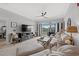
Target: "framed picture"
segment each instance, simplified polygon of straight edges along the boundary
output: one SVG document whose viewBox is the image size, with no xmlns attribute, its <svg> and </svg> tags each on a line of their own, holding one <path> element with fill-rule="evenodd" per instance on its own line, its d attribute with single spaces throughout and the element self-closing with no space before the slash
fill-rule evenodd
<svg viewBox="0 0 79 59">
<path fill-rule="evenodd" d="M 13 28 L 17 27 L 17 23 L 15 22 L 11 22 L 11 27 Z"/>
</svg>

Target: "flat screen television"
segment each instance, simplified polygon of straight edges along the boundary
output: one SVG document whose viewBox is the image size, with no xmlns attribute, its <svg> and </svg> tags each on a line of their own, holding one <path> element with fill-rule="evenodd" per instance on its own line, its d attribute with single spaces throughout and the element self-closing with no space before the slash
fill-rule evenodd
<svg viewBox="0 0 79 59">
<path fill-rule="evenodd" d="M 22 29 L 21 27 L 22 31 L 22 32 L 26 32 L 28 30 L 27 26 L 28 28 L 28 25 L 22 24 Z"/>
</svg>

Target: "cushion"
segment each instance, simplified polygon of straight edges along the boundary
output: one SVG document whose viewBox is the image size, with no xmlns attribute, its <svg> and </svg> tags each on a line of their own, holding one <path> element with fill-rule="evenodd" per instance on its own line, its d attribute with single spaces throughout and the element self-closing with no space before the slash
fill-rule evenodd
<svg viewBox="0 0 79 59">
<path fill-rule="evenodd" d="M 64 53 L 65 56 L 79 56 L 79 47 L 71 45 L 65 45 L 59 48 L 58 49 L 57 51 Z"/>
<path fill-rule="evenodd" d="M 65 51 L 70 48 L 74 46 L 72 45 L 65 45 L 60 47 L 56 50 L 60 52 L 61 52 Z"/>
<path fill-rule="evenodd" d="M 63 40 L 63 42 L 70 45 L 71 43 L 72 45 L 71 37 L 70 36 L 66 36 Z"/>
<path fill-rule="evenodd" d="M 65 33 L 61 33 L 61 36 L 62 40 L 67 36 L 69 36 L 69 34 Z"/>
<path fill-rule="evenodd" d="M 72 43 L 68 38 L 66 41 L 65 39 L 65 43 L 69 45 Z"/>
</svg>

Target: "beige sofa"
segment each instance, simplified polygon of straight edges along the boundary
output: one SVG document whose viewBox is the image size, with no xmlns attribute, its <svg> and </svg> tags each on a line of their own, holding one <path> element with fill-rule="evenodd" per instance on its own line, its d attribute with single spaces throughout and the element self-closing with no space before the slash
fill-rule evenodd
<svg viewBox="0 0 79 59">
<path fill-rule="evenodd" d="M 35 37 L 35 38 L 30 39 L 20 43 L 13 45 L 11 45 L 11 46 L 0 49 L 0 56 L 17 56 L 15 55 L 20 56 L 25 56 L 33 54 L 38 52 L 44 50 L 43 46 L 39 43 L 38 44 L 37 39 L 41 37 Z"/>
<path fill-rule="evenodd" d="M 17 54 L 19 56 L 25 56 L 33 54 L 38 52 L 44 50 L 44 48 L 41 44 L 37 42 L 37 40 L 39 37 L 35 38 L 32 39 L 28 40 L 27 40 L 19 44 L 17 44 L 17 49 L 18 47 Z"/>
</svg>

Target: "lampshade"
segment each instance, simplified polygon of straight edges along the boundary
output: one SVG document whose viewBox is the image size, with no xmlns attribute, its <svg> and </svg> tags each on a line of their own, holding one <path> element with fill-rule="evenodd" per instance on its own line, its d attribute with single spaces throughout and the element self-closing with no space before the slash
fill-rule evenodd
<svg viewBox="0 0 79 59">
<path fill-rule="evenodd" d="M 78 26 L 70 26 L 67 28 L 67 32 L 73 33 L 77 33 L 78 32 L 77 27 Z"/>
</svg>

